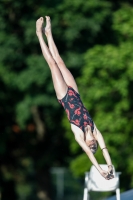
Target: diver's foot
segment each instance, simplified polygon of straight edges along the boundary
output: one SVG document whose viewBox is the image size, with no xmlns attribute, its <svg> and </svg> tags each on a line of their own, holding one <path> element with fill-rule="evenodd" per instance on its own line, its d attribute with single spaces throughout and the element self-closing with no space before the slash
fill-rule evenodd
<svg viewBox="0 0 133 200">
<path fill-rule="evenodd" d="M 48 16 L 46 16 L 46 25 L 44 29 L 43 30 L 43 31 L 47 37 L 50 33 L 51 35 L 51 24 L 50 17 Z"/>
<path fill-rule="evenodd" d="M 37 36 L 40 34 L 42 34 L 42 28 L 44 20 L 43 17 L 40 17 L 36 22 L 36 32 Z"/>
</svg>

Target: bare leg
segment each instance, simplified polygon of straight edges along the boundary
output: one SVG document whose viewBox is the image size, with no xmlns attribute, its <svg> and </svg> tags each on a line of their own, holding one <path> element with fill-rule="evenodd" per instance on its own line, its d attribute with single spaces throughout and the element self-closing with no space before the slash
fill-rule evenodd
<svg viewBox="0 0 133 200">
<path fill-rule="evenodd" d="M 46 26 L 44 30 L 46 36 L 48 41 L 48 45 L 51 53 L 61 72 L 67 85 L 70 86 L 71 86 L 78 92 L 77 84 L 76 83 L 73 76 L 72 76 L 71 72 L 67 69 L 65 64 L 59 54 L 58 50 L 56 46 L 52 35 L 51 26 L 50 17 L 46 16 Z"/>
<path fill-rule="evenodd" d="M 62 75 L 60 70 L 57 65 L 48 48 L 44 41 L 42 34 L 43 17 L 40 17 L 36 22 L 36 33 L 38 37 L 42 51 L 43 55 L 45 59 L 48 64 L 51 71 L 53 82 L 56 94 L 58 99 L 62 99 L 65 95 L 67 91 L 67 87 L 68 88 L 66 83 Z"/>
</svg>

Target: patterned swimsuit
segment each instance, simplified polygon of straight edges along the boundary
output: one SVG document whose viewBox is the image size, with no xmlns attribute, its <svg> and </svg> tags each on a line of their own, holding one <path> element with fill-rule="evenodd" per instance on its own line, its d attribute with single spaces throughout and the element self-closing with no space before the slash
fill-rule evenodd
<svg viewBox="0 0 133 200">
<path fill-rule="evenodd" d="M 88 125 L 90 125 L 92 133 L 94 129 L 94 124 L 89 113 L 85 107 L 84 106 L 80 98 L 80 96 L 72 87 L 68 86 L 68 89 L 66 94 L 64 98 L 60 100 L 58 100 L 61 105 L 62 103 L 62 107 L 63 106 L 66 112 L 70 123 L 76 125 L 78 127 L 85 133 L 85 127 Z"/>
</svg>

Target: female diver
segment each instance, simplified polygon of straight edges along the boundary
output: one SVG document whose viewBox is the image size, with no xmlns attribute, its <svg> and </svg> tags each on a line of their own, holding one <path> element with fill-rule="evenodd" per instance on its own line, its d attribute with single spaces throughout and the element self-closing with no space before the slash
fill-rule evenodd
<svg viewBox="0 0 133 200">
<path fill-rule="evenodd" d="M 104 178 L 108 180 L 113 178 L 113 169 L 111 159 L 106 146 L 102 135 L 94 123 L 89 113 L 84 106 L 80 98 L 80 97 L 77 85 L 70 71 L 66 68 L 65 64 L 60 56 L 57 48 L 54 42 L 52 34 L 50 18 L 49 16 L 46 16 L 46 26 L 43 30 L 43 24 L 44 20 L 41 16 L 36 22 L 36 33 L 41 47 L 42 53 L 51 71 L 53 83 L 57 98 L 59 102 L 64 108 L 67 114 L 71 127 L 72 132 L 74 133 L 75 139 L 86 153 L 92 163 L 97 169 Z M 97 144 L 98 142 L 101 149 L 102 149 L 103 155 L 105 159 L 108 166 L 108 171 L 103 170 L 98 163 L 94 155 L 97 149 Z M 45 33 L 48 43 L 48 47 L 43 38 L 43 31 Z"/>
</svg>

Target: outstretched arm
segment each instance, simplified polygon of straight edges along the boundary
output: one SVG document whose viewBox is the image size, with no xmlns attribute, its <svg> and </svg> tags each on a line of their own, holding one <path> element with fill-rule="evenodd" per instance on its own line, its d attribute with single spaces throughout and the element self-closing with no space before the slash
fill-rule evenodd
<svg viewBox="0 0 133 200">
<path fill-rule="evenodd" d="M 89 148 L 84 140 L 84 137 L 82 131 L 79 131 L 79 128 L 75 127 L 77 126 L 73 126 L 71 127 L 73 132 L 75 136 L 75 139 L 81 147 L 85 152 L 89 158 L 92 163 L 97 169 L 104 178 L 108 180 L 114 177 L 110 176 L 108 172 L 103 170 L 98 163 L 94 155 L 91 151 L 90 148 Z"/>
<path fill-rule="evenodd" d="M 99 130 L 96 128 L 96 133 L 97 131 L 96 136 L 96 138 L 102 151 L 104 157 L 108 166 L 108 172 L 112 174 L 113 172 L 112 162 L 107 148 L 105 144 L 104 138 L 103 137 Z"/>
</svg>

